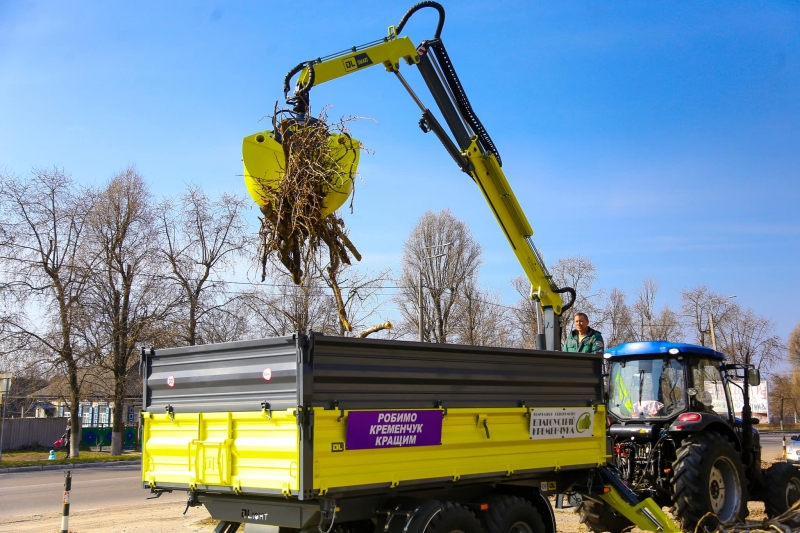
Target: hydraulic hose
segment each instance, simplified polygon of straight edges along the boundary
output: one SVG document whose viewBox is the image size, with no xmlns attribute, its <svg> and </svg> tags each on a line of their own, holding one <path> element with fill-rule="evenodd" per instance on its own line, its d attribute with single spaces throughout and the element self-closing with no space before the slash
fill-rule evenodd
<svg viewBox="0 0 800 533">
<path fill-rule="evenodd" d="M 553 292 L 561 294 L 565 293 L 569 293 L 571 297 L 570 301 L 562 306 L 562 314 L 572 307 L 576 300 L 576 290 L 571 287 L 566 287 L 562 288 L 553 289 Z"/>
<path fill-rule="evenodd" d="M 442 5 L 437 2 L 430 0 L 426 0 L 411 7 L 403 16 L 401 20 L 396 27 L 396 34 L 399 35 L 406 24 L 413 14 L 422 9 L 427 8 L 433 8 L 437 10 L 439 15 L 439 19 L 434 36 L 435 39 L 439 39 L 442 31 L 445 18 L 445 11 Z"/>
</svg>

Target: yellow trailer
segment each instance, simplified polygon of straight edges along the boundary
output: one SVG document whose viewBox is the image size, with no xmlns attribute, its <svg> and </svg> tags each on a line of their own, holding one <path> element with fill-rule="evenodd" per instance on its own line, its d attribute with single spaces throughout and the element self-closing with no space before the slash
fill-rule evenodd
<svg viewBox="0 0 800 533">
<path fill-rule="evenodd" d="M 254 523 L 301 529 L 316 525 L 326 530 L 333 522 L 361 528 L 368 523 L 390 524 L 392 516 L 427 514 L 413 509 L 430 502 L 451 503 L 448 513 L 489 525 L 491 514 L 509 506 L 540 520 L 530 533 L 556 531 L 548 496 L 577 490 L 604 499 L 611 493 L 600 474 L 607 461 L 606 415 L 602 400 L 600 355 L 344 338 L 300 334 L 289 337 L 161 350 L 144 356 L 146 410 L 142 413 L 143 431 L 142 485 L 154 492 L 186 490 L 190 505 L 202 504 L 226 524 Z M 647 511 L 653 516 L 646 521 L 660 523 L 660 509 Z"/>
</svg>

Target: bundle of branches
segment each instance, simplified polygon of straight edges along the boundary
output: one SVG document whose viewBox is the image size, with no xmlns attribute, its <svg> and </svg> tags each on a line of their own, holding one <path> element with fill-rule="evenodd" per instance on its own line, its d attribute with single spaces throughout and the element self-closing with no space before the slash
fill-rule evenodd
<svg viewBox="0 0 800 533">
<path fill-rule="evenodd" d="M 323 246 L 327 249 L 330 259 L 327 273 L 336 298 L 339 317 L 347 331 L 351 331 L 335 276 L 342 264 L 351 264 L 350 254 L 360 261 L 361 256 L 346 234 L 344 221 L 334 213 L 323 215 L 324 200 L 332 183 L 342 179 L 342 170 L 336 155 L 328 143 L 328 137 L 333 132 L 339 133 L 342 142 L 351 142 L 347 149 L 360 150 L 358 143 L 350 140 L 347 124 L 356 118 L 346 118 L 328 124 L 325 109 L 318 118 L 300 119 L 294 117 L 277 122 L 281 113 L 276 112 L 273 121 L 274 130 L 281 136 L 285 159 L 285 175 L 278 188 L 266 191 L 274 200 L 260 207 L 263 215 L 260 232 L 262 281 L 266 278 L 266 264 L 273 255 L 287 268 L 295 284 L 300 284 L 317 251 Z M 345 177 L 353 181 L 352 174 Z"/>
<path fill-rule="evenodd" d="M 695 529 L 695 533 L 790 533 L 800 531 L 800 501 L 797 501 L 792 507 L 782 514 L 772 519 L 761 521 L 763 522 L 746 525 L 738 525 L 727 527 L 720 527 L 715 515 L 709 513 L 702 518 Z"/>
</svg>

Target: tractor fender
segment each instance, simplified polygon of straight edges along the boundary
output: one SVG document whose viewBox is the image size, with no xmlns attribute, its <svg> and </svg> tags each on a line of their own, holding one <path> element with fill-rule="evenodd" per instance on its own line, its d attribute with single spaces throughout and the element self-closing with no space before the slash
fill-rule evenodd
<svg viewBox="0 0 800 533">
<path fill-rule="evenodd" d="M 678 419 L 669 426 L 668 431 L 680 440 L 688 434 L 708 431 L 712 431 L 728 438 L 733 444 L 738 451 L 741 451 L 741 443 L 734 430 L 724 421 L 718 415 L 707 413 L 688 413 L 701 415 L 698 421 L 682 421 Z"/>
</svg>

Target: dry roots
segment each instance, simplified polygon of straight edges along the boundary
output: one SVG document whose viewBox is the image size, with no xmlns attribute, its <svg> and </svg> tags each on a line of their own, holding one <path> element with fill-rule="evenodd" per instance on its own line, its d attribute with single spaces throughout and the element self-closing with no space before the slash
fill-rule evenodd
<svg viewBox="0 0 800 533">
<path fill-rule="evenodd" d="M 346 124 L 355 119 L 347 118 L 331 124 L 326 124 L 327 116 L 324 110 L 319 118 L 307 120 L 302 127 L 289 129 L 296 122 L 290 119 L 277 123 L 277 118 L 273 118 L 273 125 L 283 138 L 282 144 L 285 156 L 285 176 L 279 188 L 266 191 L 275 200 L 261 207 L 262 214 L 260 234 L 261 248 L 262 282 L 266 276 L 266 263 L 274 254 L 290 273 L 295 284 L 300 284 L 318 250 L 323 245 L 327 248 L 330 260 L 327 272 L 337 303 L 339 318 L 347 332 L 352 330 L 346 316 L 340 290 L 336 281 L 336 275 L 342 264 L 351 264 L 350 254 L 360 261 L 361 256 L 346 234 L 343 220 L 334 213 L 322 216 L 323 203 L 328 186 L 339 177 L 339 166 L 328 145 L 328 135 L 333 131 L 349 137 Z"/>
<path fill-rule="evenodd" d="M 695 533 L 788 533 L 800 531 L 800 501 L 798 501 L 788 510 L 784 513 L 770 520 L 765 520 L 758 524 L 748 525 L 738 525 L 727 528 L 721 528 L 715 525 L 716 517 L 710 512 L 702 518 L 695 529 Z M 706 521 L 710 527 L 706 527 Z"/>
</svg>

